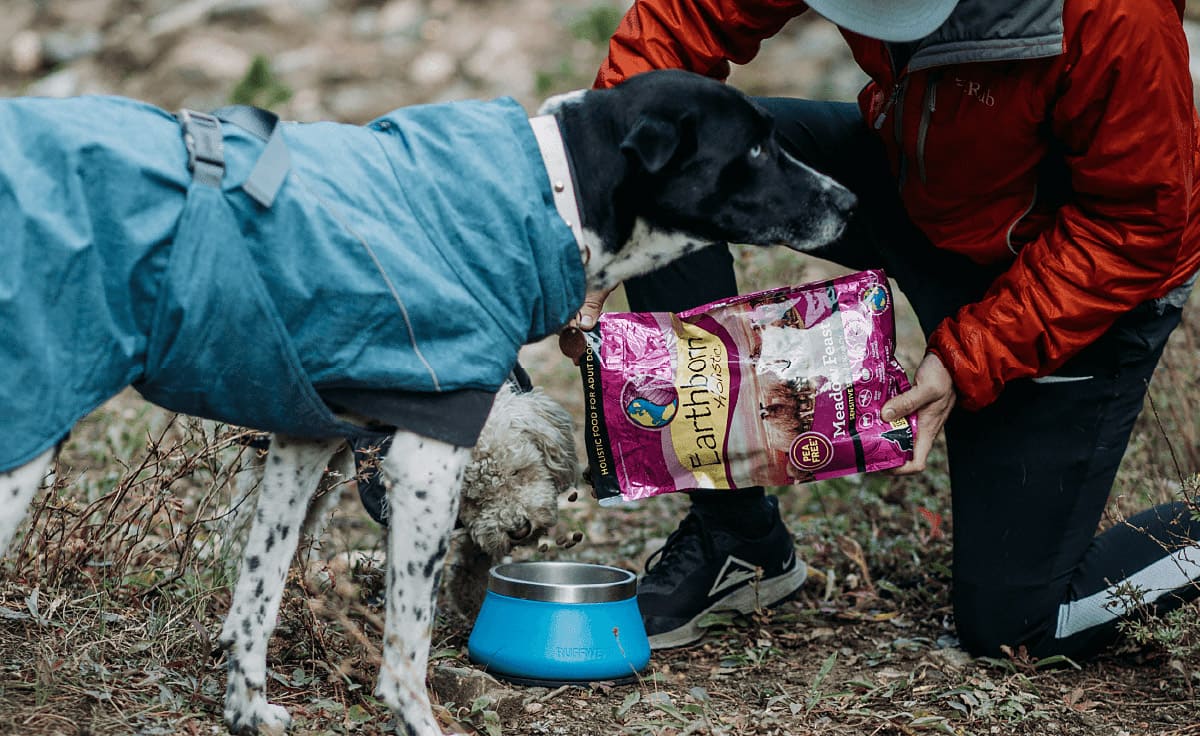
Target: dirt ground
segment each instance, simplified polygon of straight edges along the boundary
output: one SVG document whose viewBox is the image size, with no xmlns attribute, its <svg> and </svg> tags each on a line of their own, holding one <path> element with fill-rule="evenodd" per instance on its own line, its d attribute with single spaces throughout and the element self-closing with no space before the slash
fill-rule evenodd
<svg viewBox="0 0 1200 736">
<path fill-rule="evenodd" d="M 972 659 L 958 649 L 947 600 L 953 526 L 944 472 L 935 469 L 918 478 L 859 477 L 774 491 L 811 576 L 796 599 L 749 617 L 713 615 L 706 638 L 690 648 L 656 652 L 637 682 L 548 689 L 510 686 L 492 679 L 469 663 L 465 649 L 472 622 L 442 615 L 435 630 L 429 681 L 445 730 L 484 735 L 563 734 L 860 735 L 899 734 L 1150 736 L 1200 735 L 1200 611 L 1134 633 L 1154 642 L 1122 647 L 1092 663 L 1033 662 L 1018 651 L 1000 659 Z M 231 555 L 220 531 L 225 510 L 239 501 L 229 480 L 239 452 L 227 446 L 231 429 L 170 417 L 126 393 L 81 424 L 64 454 L 58 489 L 41 496 L 31 514 L 32 530 L 0 578 L 0 734 L 193 734 L 222 732 L 223 659 L 214 644 L 229 597 Z M 293 569 L 272 648 L 271 699 L 291 709 L 297 734 L 388 733 L 388 712 L 370 696 L 379 660 L 378 568 L 340 568 L 324 576 Z M 619 509 L 601 509 L 584 493 L 575 502 L 562 501 L 561 532 L 582 531 L 585 542 L 571 550 L 519 551 L 516 559 L 536 557 L 596 561 L 638 571 L 683 515 L 685 498 L 669 495 Z M 1118 483 L 1109 524 L 1124 511 L 1173 493 L 1170 457 L 1194 463 L 1196 444 L 1166 444 L 1166 433 L 1192 443 L 1188 427 L 1175 424 L 1163 398 L 1194 390 L 1198 330 L 1192 324 L 1172 342 L 1163 374 L 1178 382 L 1154 390 L 1162 405 L 1158 422 L 1145 417 Z M 548 342 L 528 348 L 523 357 L 537 382 L 577 413 L 577 373 Z M 341 505 L 328 543 L 334 551 L 378 548 L 379 531 L 351 498 Z M 803 281 L 823 274 L 821 265 L 756 254 L 738 262 L 746 286 L 769 280 Z M 901 357 L 919 347 L 902 321 Z"/>
<path fill-rule="evenodd" d="M 481 674 L 465 657 L 470 621 L 441 617 L 436 628 L 430 676 L 445 727 L 472 734 L 824 734 L 843 735 L 920 733 L 1095 736 L 1200 734 L 1197 660 L 1175 658 L 1162 649 L 1114 651 L 1095 662 L 1051 666 L 1022 658 L 973 660 L 957 649 L 946 599 L 950 528 L 934 529 L 902 502 L 884 500 L 869 486 L 819 494 L 783 493 L 784 514 L 813 573 L 797 599 L 750 617 L 714 615 L 705 640 L 685 649 L 656 652 L 637 683 L 544 689 L 507 686 Z M 185 553 L 192 508 L 164 508 L 153 515 L 159 527 L 146 537 L 131 525 L 106 548 L 64 532 L 80 509 L 69 501 L 45 500 L 36 510 L 37 545 L 55 546 L 55 551 L 24 558 L 0 587 L 0 734 L 130 734 L 219 733 L 224 664 L 213 644 L 229 595 L 218 561 Z M 378 663 L 380 610 L 367 602 L 380 581 L 376 570 L 330 585 L 293 572 L 272 647 L 270 697 L 293 711 L 296 734 L 387 733 L 388 712 L 369 695 Z M 571 516 L 590 538 L 569 557 L 634 567 L 672 525 L 682 505 L 671 498 L 633 510 L 598 513 L 584 501 Z M 150 502 L 130 486 L 125 498 L 101 497 L 118 518 L 138 517 Z M 350 507 L 335 533 L 360 545 L 374 530 Z M 856 520 L 844 529 L 838 515 L 850 513 Z M 129 547 L 140 550 L 127 561 L 118 556 Z M 78 532 L 95 539 L 95 528 Z"/>
</svg>

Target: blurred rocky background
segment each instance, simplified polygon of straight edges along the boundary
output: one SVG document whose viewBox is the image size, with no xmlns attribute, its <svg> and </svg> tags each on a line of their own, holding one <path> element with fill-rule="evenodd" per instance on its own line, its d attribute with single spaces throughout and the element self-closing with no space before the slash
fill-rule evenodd
<svg viewBox="0 0 1200 736">
<path fill-rule="evenodd" d="M 548 94 L 588 85 L 603 55 L 607 38 L 628 4 L 569 0 L 99 0 L 5 0 L 0 25 L 0 92 L 52 96 L 111 92 L 141 98 L 170 109 L 187 106 L 203 110 L 235 100 L 269 106 L 290 119 L 362 122 L 402 104 L 511 95 L 532 109 Z M 817 19 L 798 23 L 769 48 L 778 64 L 758 64 L 754 85 L 780 93 L 851 96 L 862 81 L 833 28 Z"/>
<path fill-rule="evenodd" d="M 0 16 L 0 93 L 54 96 L 110 92 L 141 98 L 171 110 L 183 106 L 205 109 L 236 101 L 268 105 L 289 119 L 363 122 L 402 104 L 510 95 L 532 109 L 548 94 L 588 85 L 604 53 L 607 37 L 629 3 L 620 0 L 23 0 L 3 0 Z M 733 82 L 750 91 L 850 100 L 864 81 L 834 28 L 810 12 L 765 44 L 758 62 L 735 71 Z M 1189 15 L 1200 21 L 1200 2 L 1189 2 Z M 1198 37 L 1196 21 L 1189 20 L 1190 36 Z"/>
<path fill-rule="evenodd" d="M 144 99 L 169 109 L 187 106 L 203 110 L 235 100 L 269 106 L 290 119 L 362 122 L 402 104 L 510 95 L 532 109 L 548 94 L 588 85 L 603 55 L 607 38 L 628 3 L 568 0 L 5 0 L 0 7 L 0 93 L 57 96 L 111 92 Z M 769 47 L 778 64 L 759 64 L 752 85 L 777 92 L 850 97 L 862 81 L 833 28 L 816 19 L 798 23 Z"/>
</svg>

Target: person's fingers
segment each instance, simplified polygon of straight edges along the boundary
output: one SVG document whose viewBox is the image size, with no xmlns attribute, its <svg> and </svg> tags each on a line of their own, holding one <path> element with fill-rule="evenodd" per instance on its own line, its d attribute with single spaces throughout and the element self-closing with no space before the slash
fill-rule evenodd
<svg viewBox="0 0 1200 736">
<path fill-rule="evenodd" d="M 917 414 L 919 420 L 921 411 L 935 404 L 942 415 L 948 413 L 955 400 L 955 392 L 952 378 L 938 357 L 932 353 L 928 353 L 919 365 L 914 377 L 914 385 L 909 389 L 888 400 L 881 409 L 881 418 L 885 421 L 894 421 L 901 417 Z"/>
<path fill-rule="evenodd" d="M 901 417 L 916 415 L 917 434 L 914 440 L 913 457 L 908 461 L 890 472 L 895 475 L 905 475 L 924 472 L 934 441 L 941 431 L 955 403 L 956 397 L 952 379 L 938 357 L 931 353 L 926 355 L 914 377 L 915 386 L 887 401 L 881 411 L 881 418 L 887 421 L 893 421 Z"/>
<path fill-rule="evenodd" d="M 908 475 L 921 473 L 926 469 L 928 456 L 932 448 L 933 443 L 941 429 L 946 417 L 935 411 L 923 411 L 917 413 L 917 432 L 914 442 L 912 458 L 900 466 L 889 471 L 891 475 Z"/>
<path fill-rule="evenodd" d="M 940 431 L 945 417 L 939 417 L 936 412 L 927 411 L 919 413 L 917 418 L 918 432 L 914 442 L 913 457 L 901 466 L 893 470 L 894 475 L 905 475 L 921 473 L 926 469 L 928 457 L 935 438 Z"/>
<path fill-rule="evenodd" d="M 607 290 L 587 293 L 574 325 L 583 330 L 589 330 L 594 327 L 608 297 L 614 289 Z"/>
<path fill-rule="evenodd" d="M 941 424 L 938 420 L 936 411 L 929 411 L 925 408 L 937 400 L 932 390 L 922 391 L 918 386 L 898 395 L 887 402 L 881 412 L 881 417 L 886 421 L 893 421 L 898 418 L 916 415 L 917 434 L 914 439 L 913 457 L 902 465 L 889 471 L 894 475 L 907 475 L 923 472 L 928 455 Z"/>
<path fill-rule="evenodd" d="M 927 388 L 921 385 L 917 385 L 902 393 L 887 400 L 881 410 L 881 418 L 888 423 L 899 418 L 919 413 L 922 409 L 937 398 L 936 393 L 932 388 Z"/>
<path fill-rule="evenodd" d="M 578 365 L 586 349 L 586 341 L 581 330 L 591 330 L 597 322 L 606 300 L 615 288 L 606 290 L 586 293 L 584 302 L 576 316 L 559 334 L 559 343 L 560 351 Z"/>
</svg>

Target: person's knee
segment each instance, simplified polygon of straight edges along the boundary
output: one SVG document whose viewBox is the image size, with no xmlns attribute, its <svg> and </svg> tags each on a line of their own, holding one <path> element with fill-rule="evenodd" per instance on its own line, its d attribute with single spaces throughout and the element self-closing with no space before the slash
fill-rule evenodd
<svg viewBox="0 0 1200 736">
<path fill-rule="evenodd" d="M 962 648 L 973 656 L 1006 657 L 1005 649 L 1015 653 L 1023 646 L 1029 651 L 1040 648 L 1053 637 L 1057 606 L 1044 596 L 1026 591 L 988 589 L 959 584 L 954 594 L 954 608 L 956 632 Z"/>
<path fill-rule="evenodd" d="M 954 597 L 956 631 L 962 648 L 973 656 L 1004 657 L 1015 655 L 1041 660 L 1050 657 L 1066 657 L 1075 662 L 1081 662 L 1098 654 L 1120 637 L 1116 619 L 1096 622 L 1084 628 L 1059 626 L 1063 597 L 1051 590 L 976 588 L 966 585 L 957 585 Z"/>
</svg>

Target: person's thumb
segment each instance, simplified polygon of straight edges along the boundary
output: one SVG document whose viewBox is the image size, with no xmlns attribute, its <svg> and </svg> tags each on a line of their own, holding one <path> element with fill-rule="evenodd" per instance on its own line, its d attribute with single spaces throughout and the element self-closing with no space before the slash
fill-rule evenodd
<svg viewBox="0 0 1200 736">
<path fill-rule="evenodd" d="M 918 409 L 929 403 L 929 398 L 919 385 L 907 391 L 889 399 L 883 407 L 880 415 L 883 420 L 890 422 L 916 413 Z"/>
<path fill-rule="evenodd" d="M 908 390 L 888 400 L 881 409 L 881 418 L 885 421 L 894 421 L 902 417 L 920 413 L 924 408 L 934 405 L 943 406 L 947 412 L 954 403 L 955 399 L 952 379 L 935 353 L 927 353 L 914 375 L 914 385 Z"/>
<path fill-rule="evenodd" d="M 577 320 L 577 325 L 580 329 L 589 330 L 594 327 L 608 297 L 611 293 L 612 289 L 596 292 L 590 292 L 586 295 Z"/>
</svg>

